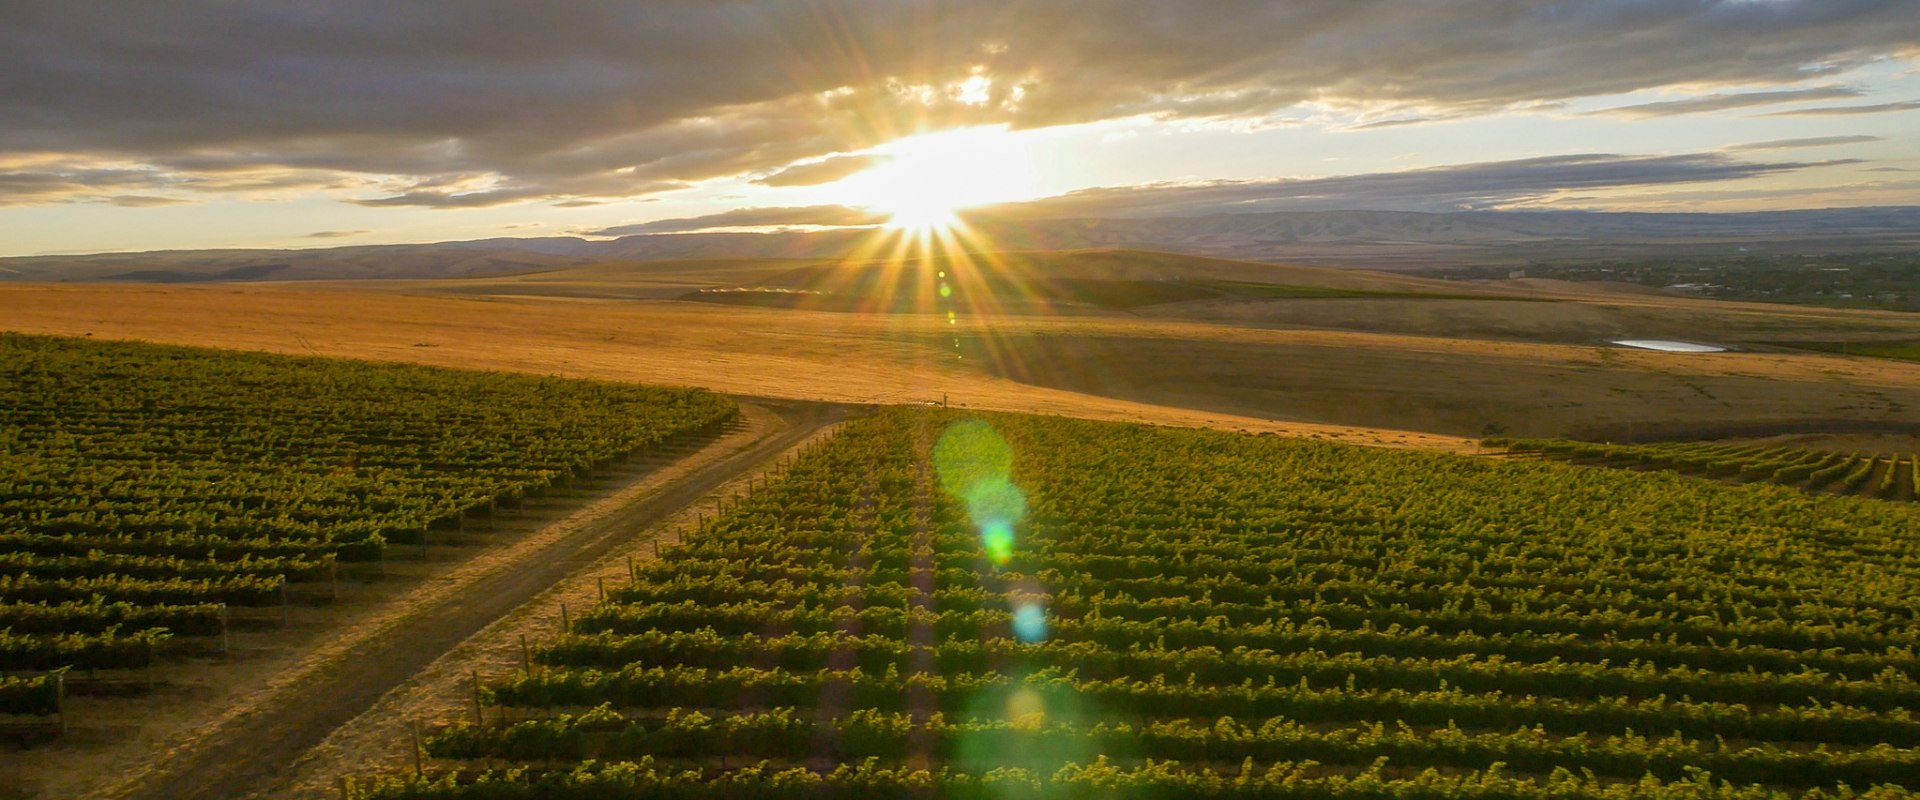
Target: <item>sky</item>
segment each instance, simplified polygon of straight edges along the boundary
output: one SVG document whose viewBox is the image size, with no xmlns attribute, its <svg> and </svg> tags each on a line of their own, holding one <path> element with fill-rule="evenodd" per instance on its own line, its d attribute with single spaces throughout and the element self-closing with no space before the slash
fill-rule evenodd
<svg viewBox="0 0 1920 800">
<path fill-rule="evenodd" d="M 587 236 L 804 226 L 936 224 L 959 209 L 1019 217 L 1115 217 L 1342 209 L 1731 211 L 1920 204 L 1920 3 L 1908 0 L 1290 0 L 1284 2 L 1092 0 L 845 1 L 603 0 L 539 3 L 492 0 L 167 0 L 0 0 L 0 256 L 155 249 L 307 247 L 527 236 Z"/>
</svg>

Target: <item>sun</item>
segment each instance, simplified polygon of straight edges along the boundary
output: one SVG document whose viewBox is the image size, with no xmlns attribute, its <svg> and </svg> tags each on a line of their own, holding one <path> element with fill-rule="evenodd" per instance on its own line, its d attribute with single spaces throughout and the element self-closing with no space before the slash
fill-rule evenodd
<svg viewBox="0 0 1920 800">
<path fill-rule="evenodd" d="M 868 208 L 887 215 L 886 227 L 909 230 L 945 229 L 957 224 L 959 210 L 1037 196 L 1034 159 L 1026 141 L 1000 125 L 923 134 L 891 141 L 870 151 L 880 164 L 838 183 L 834 192 L 846 204 Z"/>
</svg>

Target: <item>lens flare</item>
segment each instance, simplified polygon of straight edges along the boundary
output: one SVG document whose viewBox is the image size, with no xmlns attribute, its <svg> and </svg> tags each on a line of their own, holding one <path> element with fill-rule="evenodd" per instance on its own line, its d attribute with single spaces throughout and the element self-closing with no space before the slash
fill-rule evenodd
<svg viewBox="0 0 1920 800">
<path fill-rule="evenodd" d="M 982 543 L 989 556 L 995 564 L 1004 566 L 1010 561 L 1014 542 L 1014 535 L 1011 526 L 1004 523 L 991 523 L 984 526 L 982 532 Z"/>
<path fill-rule="evenodd" d="M 1027 643 L 1036 643 L 1045 639 L 1047 626 L 1044 609 L 1037 603 L 1027 602 L 1019 605 L 1015 611 L 1012 622 L 1012 628 L 1015 635 L 1020 641 Z"/>
<path fill-rule="evenodd" d="M 983 528 L 994 525 L 1012 526 L 1023 520 L 1026 513 L 1026 503 L 1024 494 L 1005 478 L 996 476 L 983 479 L 975 483 L 963 494 L 971 518 Z"/>
<path fill-rule="evenodd" d="M 999 720 L 1005 723 L 1002 727 L 965 733 L 954 745 L 949 767 L 977 775 L 1004 769 L 1024 769 L 1038 775 L 1049 775 L 1065 763 L 1092 763 L 1099 754 L 1089 737 L 1048 735 L 1050 730 L 1063 726 L 1091 727 L 1093 718 L 1083 699 L 1068 689 L 1026 682 L 1026 675 L 1009 675 L 1014 683 L 981 691 L 969 700 L 959 717 L 977 720 Z M 1017 797 L 1047 796 L 1019 792 Z"/>
<path fill-rule="evenodd" d="M 948 427 L 935 442 L 932 456 L 939 483 L 946 491 L 966 504 L 970 520 L 980 533 L 983 550 L 995 565 L 1006 565 L 1011 559 L 1015 543 L 1015 528 L 1027 515 L 1026 495 L 1012 482 L 1013 451 L 1004 438 L 989 424 L 980 420 L 964 420 Z"/>
<path fill-rule="evenodd" d="M 988 478 L 1010 479 L 1013 459 L 1012 449 L 1001 435 L 989 424 L 981 420 L 963 420 L 948 427 L 936 442 L 932 453 L 935 468 L 942 487 L 956 496 L 967 497 L 973 484 Z"/>
<path fill-rule="evenodd" d="M 1046 712 L 1046 703 L 1039 693 L 1026 686 L 1019 686 L 1008 696 L 1003 718 L 1018 725 L 1029 727 L 1037 727 L 1045 722 Z"/>
</svg>

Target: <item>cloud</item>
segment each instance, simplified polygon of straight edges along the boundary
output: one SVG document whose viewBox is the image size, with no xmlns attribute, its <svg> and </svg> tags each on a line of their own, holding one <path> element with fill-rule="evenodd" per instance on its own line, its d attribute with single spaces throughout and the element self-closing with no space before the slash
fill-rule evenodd
<svg viewBox="0 0 1920 800">
<path fill-rule="evenodd" d="M 1670 212 L 1697 212 L 1705 206 L 1717 212 L 1761 211 L 1778 210 L 1784 207 L 1797 208 L 1890 207 L 1914 205 L 1914 198 L 1920 194 L 1920 181 L 1905 181 L 1870 181 L 1814 187 L 1751 186 L 1744 188 L 1677 188 L 1673 190 L 1638 192 L 1624 199 L 1616 197 L 1588 210 Z"/>
<path fill-rule="evenodd" d="M 1813 162 L 1751 162 L 1712 153 L 1659 156 L 1576 154 L 1319 178 L 1151 184 L 1083 190 L 1049 198 L 994 207 L 975 213 L 980 220 L 1097 217 L 1154 217 L 1297 210 L 1336 210 L 1351 209 L 1435 211 L 1506 207 L 1541 202 L 1567 192 L 1730 181 L 1819 167 L 1860 162 L 1849 160 Z"/>
<path fill-rule="evenodd" d="M 324 239 L 345 238 L 363 235 L 369 233 L 369 230 L 357 230 L 339 231 L 330 230 L 326 231 L 319 231 L 306 234 L 304 238 L 317 239 Z"/>
<path fill-rule="evenodd" d="M 1365 130 L 1425 124 L 1434 122 L 1445 121 L 1445 118 L 1426 116 L 1417 117 L 1395 118 L 1363 123 L 1350 126 L 1349 130 Z"/>
<path fill-rule="evenodd" d="M 1680 100 L 1655 102 L 1590 111 L 1588 115 L 1614 115 L 1641 118 L 1659 117 L 1711 112 L 1765 105 L 1862 96 L 1863 91 L 1857 88 L 1845 87 L 1814 87 L 1802 89 L 1724 94 L 1714 94 Z"/>
<path fill-rule="evenodd" d="M 145 195 L 112 195 L 100 198 L 98 201 L 121 207 L 134 208 L 156 207 L 183 204 L 191 202 L 180 198 Z"/>
<path fill-rule="evenodd" d="M 0 162 L 32 153 L 135 165 L 182 192 L 216 191 L 221 176 L 296 176 L 282 191 L 334 190 L 365 205 L 458 208 L 521 202 L 628 199 L 711 178 L 763 174 L 768 182 L 808 180 L 808 167 L 927 127 L 1003 123 L 1024 128 L 1129 117 L 1261 119 L 1304 102 L 1357 110 L 1420 109 L 1422 116 L 1453 117 L 1645 90 L 1725 86 L 1782 87 L 1734 98 L 1845 96 L 1832 87 L 1794 88 L 1920 51 L 1920 20 L 1908 0 L 1609 0 L 1569 4 L 1512 0 L 1218 0 L 1201 5 L 1129 0 L 1089 3 L 1040 0 L 809 0 L 719 3 L 698 0 L 532 4 L 507 0 L 338 1 L 265 3 L 194 0 L 115 4 L 7 2 L 0 50 Z M 470 176 L 487 176 L 484 189 L 447 189 Z M 100 193 L 84 181 L 64 194 Z"/>
<path fill-rule="evenodd" d="M 1773 112 L 1764 116 L 1822 116 L 1885 113 L 1920 109 L 1920 100 L 1867 105 L 1820 107 Z"/>
<path fill-rule="evenodd" d="M 1830 146 L 1885 141 L 1884 137 L 1865 135 L 1844 135 L 1836 136 L 1786 139 L 1765 141 L 1729 146 L 1725 150 L 1740 151 L 1767 150 Z"/>
<path fill-rule="evenodd" d="M 353 199 L 348 202 L 367 207 L 417 206 L 440 209 L 475 208 L 486 208 L 537 198 L 542 193 L 526 188 L 459 192 L 417 189 L 382 197 Z"/>
<path fill-rule="evenodd" d="M 192 203 L 194 195 L 249 195 L 294 190 L 343 187 L 347 184 L 337 175 L 309 170 L 264 171 L 256 169 L 235 169 L 216 172 L 187 173 L 119 160 L 32 154 L 10 160 L 0 153 L 0 207 L 57 203 L 105 203 L 127 207 L 146 207 Z"/>
<path fill-rule="evenodd" d="M 885 161 L 886 157 L 870 155 L 851 155 L 847 156 L 835 156 L 821 161 L 805 163 L 789 167 L 773 174 L 753 181 L 755 183 L 770 186 L 804 186 L 830 183 L 860 172 Z"/>
<path fill-rule="evenodd" d="M 726 228 L 745 228 L 791 226 L 868 226 L 882 224 L 888 219 L 885 214 L 839 205 L 817 205 L 801 207 L 769 207 L 747 208 L 690 218 L 668 219 L 606 228 L 588 234 L 598 236 L 619 236 L 645 234 L 677 233 Z"/>
</svg>

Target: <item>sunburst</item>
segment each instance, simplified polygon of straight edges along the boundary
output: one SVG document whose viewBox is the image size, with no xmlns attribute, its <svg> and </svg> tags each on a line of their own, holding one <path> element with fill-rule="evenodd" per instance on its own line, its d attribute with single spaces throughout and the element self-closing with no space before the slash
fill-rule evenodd
<svg viewBox="0 0 1920 800">
<path fill-rule="evenodd" d="M 1033 158 L 1024 141 L 998 125 L 945 131 L 902 138 L 877 147 L 873 152 L 882 163 L 840 182 L 833 191 L 844 203 L 869 208 L 887 215 L 889 228 L 922 232 L 954 228 L 961 210 L 1036 196 L 1036 184 Z"/>
</svg>

